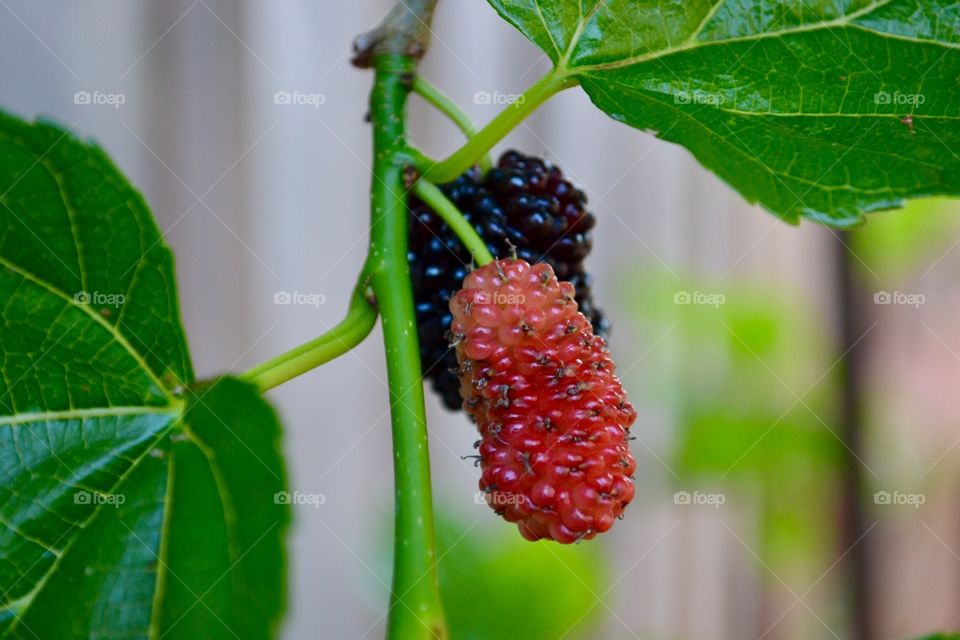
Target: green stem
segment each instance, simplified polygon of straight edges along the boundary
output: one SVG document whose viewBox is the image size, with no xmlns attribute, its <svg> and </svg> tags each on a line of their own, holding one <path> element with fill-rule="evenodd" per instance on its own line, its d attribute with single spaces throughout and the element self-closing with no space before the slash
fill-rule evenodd
<svg viewBox="0 0 960 640">
<path fill-rule="evenodd" d="M 405 105 L 410 83 L 404 81 L 415 69 L 415 64 L 409 56 L 397 54 L 374 55 L 375 80 L 371 98 L 374 151 L 372 195 L 371 249 L 367 264 L 382 319 L 390 396 L 394 452 L 395 504 L 394 570 L 387 638 L 394 640 L 434 640 L 447 637 L 435 565 L 436 561 L 428 446 L 421 368 L 407 256 L 408 215 L 404 186 L 405 163 L 409 157 L 405 136 Z"/>
<path fill-rule="evenodd" d="M 377 311 L 368 298 L 363 276 L 354 291 L 346 317 L 332 329 L 319 337 L 261 364 L 244 373 L 239 377 L 257 385 L 264 392 L 330 361 L 354 348 L 369 334 L 376 322 Z"/>
<path fill-rule="evenodd" d="M 473 137 L 479 130 L 468 114 L 459 107 L 452 99 L 419 75 L 414 80 L 412 89 L 446 116 L 469 138 Z M 490 169 L 493 164 L 489 154 L 484 154 L 479 161 L 479 165 L 484 173 Z"/>
<path fill-rule="evenodd" d="M 448 158 L 433 166 L 417 166 L 423 177 L 434 183 L 445 183 L 451 181 L 460 175 L 476 162 L 520 123 L 548 99 L 560 91 L 577 83 L 576 79 L 559 73 L 554 69 L 532 86 L 513 103 L 504 109 Z"/>
<path fill-rule="evenodd" d="M 483 265 L 492 262 L 494 258 L 483 241 L 472 226 L 463 216 L 455 204 L 448 199 L 437 186 L 424 180 L 419 180 L 415 186 L 414 191 L 420 199 L 439 215 L 456 234 L 470 252 L 475 262 L 479 265 Z"/>
</svg>

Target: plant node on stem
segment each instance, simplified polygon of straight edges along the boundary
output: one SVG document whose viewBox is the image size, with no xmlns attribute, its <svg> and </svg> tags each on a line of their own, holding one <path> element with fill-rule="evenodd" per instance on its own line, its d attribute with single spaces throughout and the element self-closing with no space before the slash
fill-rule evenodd
<svg viewBox="0 0 960 640">
<path fill-rule="evenodd" d="M 431 19 L 437 0 L 400 0 L 375 28 L 357 37 L 354 43 L 354 57 L 352 61 L 354 65 L 363 68 L 370 68 L 374 66 L 374 58 L 379 55 L 401 55 L 417 61 L 425 54 L 429 41 Z M 414 70 L 410 69 L 408 77 L 412 80 Z"/>
</svg>

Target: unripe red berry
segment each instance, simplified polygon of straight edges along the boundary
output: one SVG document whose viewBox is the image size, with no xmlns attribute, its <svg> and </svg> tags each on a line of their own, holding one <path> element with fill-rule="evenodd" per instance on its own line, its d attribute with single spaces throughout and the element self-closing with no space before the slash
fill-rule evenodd
<svg viewBox="0 0 960 640">
<path fill-rule="evenodd" d="M 478 448 L 482 473 L 480 484 L 489 504 L 508 521 L 517 523 L 521 533 L 530 540 L 549 539 L 568 544 L 608 530 L 633 497 L 634 460 L 628 449 L 628 434 L 636 415 L 617 377 L 604 341 L 577 308 L 572 285 L 557 280 L 549 264 L 514 259 L 496 261 L 471 272 L 450 302 L 464 409 L 473 417 L 482 437 Z"/>
</svg>

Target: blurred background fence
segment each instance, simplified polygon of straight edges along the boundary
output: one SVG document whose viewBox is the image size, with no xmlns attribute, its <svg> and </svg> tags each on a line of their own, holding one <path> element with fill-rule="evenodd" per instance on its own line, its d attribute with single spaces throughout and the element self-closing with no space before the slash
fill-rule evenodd
<svg viewBox="0 0 960 640">
<path fill-rule="evenodd" d="M 576 89 L 554 99 L 502 145 L 545 155 L 585 188 L 599 221 L 592 264 L 598 298 L 616 326 L 610 343 L 636 408 L 637 497 L 625 520 L 602 540 L 569 548 L 526 542 L 475 499 L 479 471 L 464 459 L 477 435 L 467 421 L 428 398 L 436 498 L 441 507 L 442 581 L 455 638 L 735 639 L 896 638 L 960 626 L 960 513 L 958 497 L 960 338 L 958 294 L 960 207 L 933 200 L 875 217 L 847 236 L 809 224 L 791 227 L 743 200 L 682 150 L 608 120 Z M 101 143 L 143 191 L 176 255 L 183 313 L 197 370 L 202 376 L 243 369 L 320 333 L 340 320 L 366 249 L 369 130 L 363 119 L 370 76 L 349 66 L 351 39 L 376 21 L 391 3 L 228 0 L 0 0 L 0 106 L 21 116 L 46 115 Z M 291 605 L 284 638 L 382 638 L 388 597 L 392 480 L 384 362 L 377 333 L 358 350 L 269 394 L 285 420 L 293 490 L 325 495 L 322 506 L 298 506 L 291 550 Z M 547 69 L 547 61 L 480 0 L 444 1 L 437 11 L 434 42 L 422 70 L 482 123 Z M 414 138 L 436 157 L 460 142 L 456 130 L 412 98 Z M 310 294 L 308 304 L 284 304 L 284 293 Z"/>
</svg>

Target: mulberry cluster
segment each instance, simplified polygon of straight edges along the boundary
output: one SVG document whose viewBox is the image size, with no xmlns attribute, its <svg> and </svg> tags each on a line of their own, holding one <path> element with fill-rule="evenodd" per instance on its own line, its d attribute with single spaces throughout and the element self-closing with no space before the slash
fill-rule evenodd
<svg viewBox="0 0 960 640">
<path fill-rule="evenodd" d="M 496 257 L 515 256 L 532 264 L 542 261 L 550 265 L 559 279 L 572 283 L 579 308 L 591 323 L 595 334 L 605 337 L 609 328 L 608 322 L 591 298 L 591 276 L 585 271 L 584 262 L 592 247 L 591 231 L 596 219 L 586 208 L 586 195 L 566 180 L 559 169 L 538 158 L 511 151 L 502 155 L 497 165 L 483 176 L 476 167 L 442 188 L 443 192 L 463 213 Z M 472 257 L 450 228 L 424 203 L 413 198 L 410 205 L 409 257 L 417 316 L 423 372 L 449 409 L 461 408 L 455 355 L 449 348 L 449 335 L 452 319 L 448 302 L 470 271 Z"/>
</svg>

